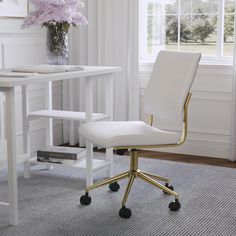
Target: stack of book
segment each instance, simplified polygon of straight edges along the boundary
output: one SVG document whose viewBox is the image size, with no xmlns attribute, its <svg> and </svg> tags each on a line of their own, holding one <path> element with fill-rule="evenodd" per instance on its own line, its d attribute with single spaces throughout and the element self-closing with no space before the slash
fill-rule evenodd
<svg viewBox="0 0 236 236">
<path fill-rule="evenodd" d="M 57 146 L 47 146 L 37 151 L 37 161 L 42 162 L 52 163 L 61 164 L 67 164 L 71 165 L 75 164 L 78 160 L 83 158 L 84 156 L 85 158 L 86 153 L 84 148 L 65 147 Z"/>
</svg>

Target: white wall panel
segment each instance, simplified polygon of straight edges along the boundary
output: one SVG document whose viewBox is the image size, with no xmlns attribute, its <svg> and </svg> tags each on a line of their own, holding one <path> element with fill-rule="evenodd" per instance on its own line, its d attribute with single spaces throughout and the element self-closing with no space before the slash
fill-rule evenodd
<svg viewBox="0 0 236 236">
<path fill-rule="evenodd" d="M 39 64 L 43 62 L 45 62 L 45 44 L 43 43 L 32 43 L 24 44 L 20 43 L 16 44 L 11 44 L 3 43 L 3 59 L 4 67 L 7 68 L 16 67 L 14 66 L 29 64 Z"/>
<path fill-rule="evenodd" d="M 224 65 L 201 65 L 198 70 L 194 83 L 191 89 L 193 95 L 189 105 L 189 131 L 187 140 L 185 144 L 176 148 L 171 148 L 161 149 L 158 151 L 163 151 L 180 153 L 196 155 L 217 157 L 228 159 L 230 131 L 232 96 L 232 67 Z M 140 114 L 141 120 L 147 121 L 147 115 L 144 110 L 143 103 L 143 96 L 150 72 L 150 68 L 148 68 L 141 73 L 141 85 L 143 85 L 141 89 L 141 112 Z M 160 126 L 169 130 L 178 131 L 181 129 L 175 127 L 166 127 L 164 123 Z M 157 126 L 157 123 L 153 124 Z"/>
<path fill-rule="evenodd" d="M 229 136 L 230 126 L 230 120 L 231 102 L 229 101 L 219 100 L 195 99 L 193 98 L 190 104 L 189 109 L 189 124 L 192 131 L 197 131 L 203 133 L 223 134 L 227 133 Z"/>
<path fill-rule="evenodd" d="M 192 87 L 192 91 L 199 91 L 218 92 L 232 92 L 232 67 L 230 66 L 221 65 L 215 66 L 211 66 L 201 65 L 198 70 L 195 80 Z"/>
<path fill-rule="evenodd" d="M 45 63 L 46 56 L 45 41 L 45 32 L 41 31 L 41 29 L 34 30 L 21 31 L 19 21 L 0 21 L 0 27 L 1 25 L 0 34 L 0 68 L 9 68 L 25 64 L 40 64 Z M 45 144 L 45 119 L 39 119 L 31 122 L 30 126 L 31 136 L 31 149 L 33 153 L 39 148 Z M 44 108 L 44 97 L 45 84 L 29 85 L 29 106 L 31 111 Z M 22 120 L 21 87 L 16 87 L 16 111 L 17 117 L 16 121 L 17 147 L 17 154 L 22 154 L 23 141 L 22 134 Z M 62 102 L 61 93 L 62 86 L 60 81 L 53 83 L 53 107 L 60 110 Z M 56 120 L 54 123 L 54 144 L 62 144 L 62 121 Z M 6 141 L 3 136 L 2 132 L 0 132 L 2 134 L 0 138 L 0 143 L 2 147 L 0 151 L 0 168 L 6 164 Z M 2 114 L 0 114 L 0 117 L 3 127 L 4 125 Z M 3 95 L 3 104 L 5 107 L 5 98 Z M 23 160 L 17 159 L 18 163 Z M 2 126 L 0 130 L 2 130 Z"/>
</svg>

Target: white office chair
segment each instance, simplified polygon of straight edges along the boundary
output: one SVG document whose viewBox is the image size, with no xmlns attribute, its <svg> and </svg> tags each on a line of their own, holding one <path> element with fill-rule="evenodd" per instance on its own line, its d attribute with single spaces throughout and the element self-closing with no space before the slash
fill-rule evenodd
<svg viewBox="0 0 236 236">
<path fill-rule="evenodd" d="M 200 53 L 190 52 L 161 51 L 158 56 L 151 74 L 150 80 L 144 96 L 144 104 L 146 112 L 151 115 L 150 125 L 140 121 L 111 121 L 91 122 L 83 124 L 79 129 L 79 133 L 84 136 L 91 142 L 96 144 L 101 147 L 119 149 L 130 149 L 130 170 L 114 177 L 94 184 L 86 188 L 85 193 L 80 199 L 81 205 L 88 205 L 92 202 L 88 192 L 93 189 L 108 184 L 111 191 L 118 191 L 119 187 L 117 181 L 125 178 L 129 178 L 129 182 L 122 202 L 122 207 L 119 212 L 120 217 L 125 218 L 130 218 L 131 214 L 131 210 L 125 206 L 132 185 L 135 178 L 138 177 L 149 183 L 161 189 L 166 193 L 174 196 L 176 200 L 168 205 L 171 211 L 178 211 L 181 205 L 178 200 L 178 194 L 169 183 L 169 179 L 142 171 L 138 167 L 138 149 L 147 148 L 174 147 L 180 145 L 185 141 L 187 133 L 187 110 L 191 95 L 189 92 L 196 73 L 201 55 Z M 158 121 L 165 121 L 165 125 L 168 124 L 172 127 L 182 127 L 182 134 L 152 127 L 153 117 L 157 117 Z M 155 180 L 165 181 L 165 185 L 160 184 Z"/>
</svg>

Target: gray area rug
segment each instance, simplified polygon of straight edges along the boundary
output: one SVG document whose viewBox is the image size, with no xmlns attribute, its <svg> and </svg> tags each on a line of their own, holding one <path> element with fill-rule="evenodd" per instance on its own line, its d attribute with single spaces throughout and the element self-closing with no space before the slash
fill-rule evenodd
<svg viewBox="0 0 236 236">
<path fill-rule="evenodd" d="M 183 207 L 177 212 L 169 212 L 168 205 L 174 198 L 140 180 L 136 180 L 132 189 L 127 206 L 132 209 L 132 217 L 128 219 L 121 219 L 118 214 L 127 181 L 120 181 L 121 189 L 116 193 L 108 191 L 108 186 L 91 191 L 92 202 L 90 206 L 80 206 L 79 199 L 84 192 L 85 183 L 84 175 L 77 170 L 55 169 L 51 171 L 43 170 L 43 168 L 34 170 L 33 174 L 31 179 L 24 179 L 20 170 L 18 183 L 19 197 L 19 226 L 8 226 L 8 212 L 0 208 L 0 236 L 80 236 L 85 235 L 91 236 L 136 235 L 144 236 L 151 235 L 204 236 L 221 236 L 236 235 L 236 169 L 173 162 L 149 159 L 141 159 L 139 168 L 161 175 L 170 177 L 175 188 L 180 194 L 180 200 Z M 114 169 L 116 173 L 127 170 L 129 163 L 128 157 L 115 157 Z M 0 200 L 7 200 L 7 191 L 6 176 L 0 175 Z M 103 170 L 96 174 L 97 181 L 106 176 Z"/>
</svg>

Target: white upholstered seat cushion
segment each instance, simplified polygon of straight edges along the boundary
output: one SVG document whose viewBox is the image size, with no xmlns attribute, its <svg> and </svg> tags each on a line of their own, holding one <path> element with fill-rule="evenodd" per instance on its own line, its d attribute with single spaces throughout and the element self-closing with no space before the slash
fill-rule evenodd
<svg viewBox="0 0 236 236">
<path fill-rule="evenodd" d="M 174 132 L 170 132 L 158 129 L 150 126 L 143 122 L 139 121 L 103 121 L 99 122 L 89 122 L 84 124 L 79 127 L 79 133 L 85 137 L 91 142 L 96 144 L 99 146 L 107 148 L 121 146 L 137 146 L 166 144 L 177 143 L 180 139 L 180 134 Z"/>
</svg>

